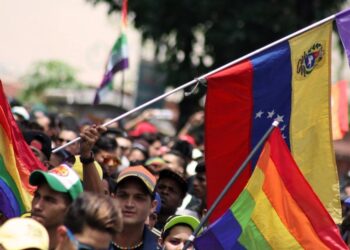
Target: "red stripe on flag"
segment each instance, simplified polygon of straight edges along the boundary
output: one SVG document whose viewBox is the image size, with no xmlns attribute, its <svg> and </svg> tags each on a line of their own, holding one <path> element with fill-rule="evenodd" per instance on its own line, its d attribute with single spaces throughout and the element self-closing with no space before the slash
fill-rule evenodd
<svg viewBox="0 0 350 250">
<path fill-rule="evenodd" d="M 252 96 L 253 72 L 253 66 L 249 60 L 232 67 L 224 70 L 212 75 L 207 78 L 208 84 L 205 112 L 206 121 L 205 124 L 205 151 L 207 183 L 208 188 L 207 195 L 207 202 L 209 208 L 250 152 L 251 146 L 249 138 L 251 137 L 251 114 L 253 109 Z M 217 207 L 210 219 L 213 221 L 221 216 L 230 206 L 242 190 L 247 182 L 251 173 L 251 168 L 247 167 Z M 221 132 L 217 134 L 218 128 Z"/>
<path fill-rule="evenodd" d="M 310 222 L 322 241 L 331 248 L 338 244 L 340 250 L 344 244 L 340 236 L 337 228 L 329 214 L 325 209 L 321 202 L 305 178 L 301 178 L 303 175 L 296 164 L 288 150 L 289 150 L 282 138 L 279 130 L 275 129 L 272 133 L 269 140 L 271 152 L 270 150 L 271 158 L 275 164 L 277 170 L 286 187 L 293 198 L 298 204 L 301 209 L 309 219 Z M 324 188 L 330 188 L 329 186 Z"/>
<path fill-rule="evenodd" d="M 16 122 L 12 114 L 9 104 L 7 103 L 7 99 L 5 95 L 1 81 L 0 82 L 0 124 L 11 141 L 11 145 L 4 145 L 2 146 L 13 147 L 16 162 L 16 166 L 10 166 L 12 167 L 16 167 L 20 177 L 23 185 L 28 192 L 32 193 L 36 189 L 29 184 L 29 176 L 32 171 L 40 169 L 42 170 L 46 170 L 46 167 L 38 160 L 25 141 L 21 132 L 18 127 Z M 7 164 L 5 161 L 5 165 Z"/>
</svg>

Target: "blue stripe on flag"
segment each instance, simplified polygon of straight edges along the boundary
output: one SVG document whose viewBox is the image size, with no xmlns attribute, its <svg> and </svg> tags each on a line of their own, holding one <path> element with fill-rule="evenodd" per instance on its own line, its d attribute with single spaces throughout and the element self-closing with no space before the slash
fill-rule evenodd
<svg viewBox="0 0 350 250">
<path fill-rule="evenodd" d="M 289 147 L 289 126 L 291 111 L 291 85 L 292 75 L 289 43 L 287 42 L 274 47 L 255 57 L 252 61 L 254 71 L 253 72 L 253 115 L 252 119 L 253 123 L 252 130 L 251 147 L 253 148 L 271 125 L 274 119 L 282 119 L 282 120 L 279 126 L 286 141 Z M 261 152 L 257 152 L 252 161 L 252 166 L 255 166 Z"/>
<path fill-rule="evenodd" d="M 206 237 L 201 237 L 196 239 L 195 244 L 196 248 L 201 249 L 213 249 L 217 250 L 224 249 L 222 250 L 230 249 L 234 244 L 236 249 L 246 249 L 238 244 L 238 239 L 242 232 L 240 225 L 230 210 L 228 210 L 222 217 L 211 226 L 211 230 L 206 231 L 202 234 Z"/>
</svg>

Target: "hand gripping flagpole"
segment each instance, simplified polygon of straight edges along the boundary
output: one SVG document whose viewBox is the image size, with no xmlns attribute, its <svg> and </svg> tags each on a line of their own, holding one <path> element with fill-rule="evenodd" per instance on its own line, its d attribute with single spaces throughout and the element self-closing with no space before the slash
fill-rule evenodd
<svg viewBox="0 0 350 250">
<path fill-rule="evenodd" d="M 278 127 L 279 122 L 276 119 L 272 124 L 271 126 L 265 133 L 253 149 L 242 164 L 235 173 L 230 180 L 223 190 L 214 202 L 206 214 L 201 220 L 200 223 L 186 242 L 182 250 L 186 250 L 193 241 L 201 229 L 207 221 L 208 219 L 216 208 L 219 203 L 223 198 L 237 179 L 244 170 L 248 165 L 248 164 L 259 149 L 266 140 L 267 138 L 276 127 Z"/>
<path fill-rule="evenodd" d="M 124 113 L 121 115 L 101 125 L 103 127 L 107 127 L 111 124 L 124 118 L 131 114 L 144 108 L 170 95 L 180 90 L 190 86 L 198 81 L 200 81 L 196 79 L 193 80 L 172 90 L 163 94 L 129 111 Z M 69 142 L 52 150 L 52 153 L 55 153 L 63 149 L 68 146 L 77 142 L 82 139 L 81 138 L 80 136 Z"/>
<path fill-rule="evenodd" d="M 163 99 L 172 94 L 188 87 L 196 83 L 201 83 L 206 82 L 206 77 L 216 73 L 231 66 L 239 63 L 266 50 L 276 45 L 286 41 L 309 30 L 314 28 L 334 19 L 336 15 L 332 15 L 319 21 L 304 28 L 293 33 L 278 40 L 239 58 L 228 63 L 203 75 L 184 84 L 149 101 L 121 115 L 100 126 L 106 127 L 113 123 L 122 119 L 133 113 L 138 111 L 158 101 Z M 78 137 L 73 140 L 63 145 L 52 150 L 52 153 L 55 153 L 68 146 L 82 139 Z"/>
</svg>

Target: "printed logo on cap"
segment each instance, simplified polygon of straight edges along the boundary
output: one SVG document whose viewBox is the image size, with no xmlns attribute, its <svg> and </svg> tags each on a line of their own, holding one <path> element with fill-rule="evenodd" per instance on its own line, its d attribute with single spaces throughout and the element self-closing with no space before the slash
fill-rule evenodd
<svg viewBox="0 0 350 250">
<path fill-rule="evenodd" d="M 53 169 L 48 172 L 49 174 L 50 175 L 60 181 L 63 186 L 67 189 L 69 189 L 79 181 L 80 183 L 79 177 L 75 172 L 74 170 L 73 170 L 68 166 L 64 164 L 61 165 Z"/>
<path fill-rule="evenodd" d="M 65 177 L 69 175 L 69 171 L 68 171 L 67 167 L 63 166 L 65 165 L 61 165 L 57 167 L 52 169 L 52 170 L 49 171 L 50 173 L 58 175 L 58 176 Z"/>
</svg>

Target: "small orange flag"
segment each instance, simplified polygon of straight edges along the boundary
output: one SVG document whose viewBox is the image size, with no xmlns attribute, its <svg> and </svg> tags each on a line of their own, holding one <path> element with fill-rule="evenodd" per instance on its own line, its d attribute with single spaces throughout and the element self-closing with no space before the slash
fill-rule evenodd
<svg viewBox="0 0 350 250">
<path fill-rule="evenodd" d="M 332 126 L 333 140 L 339 140 L 343 138 L 346 133 L 347 133 L 349 128 L 348 121 L 348 116 L 347 85 L 347 81 L 343 80 L 337 83 L 332 85 L 331 96 L 332 123 Z"/>
</svg>

